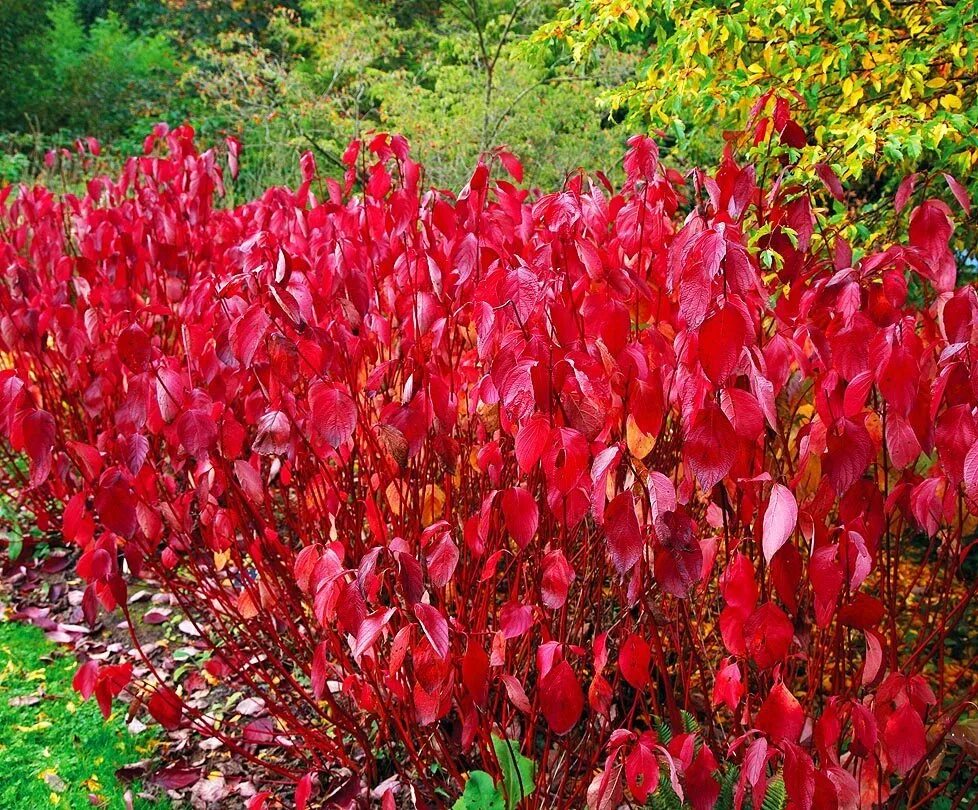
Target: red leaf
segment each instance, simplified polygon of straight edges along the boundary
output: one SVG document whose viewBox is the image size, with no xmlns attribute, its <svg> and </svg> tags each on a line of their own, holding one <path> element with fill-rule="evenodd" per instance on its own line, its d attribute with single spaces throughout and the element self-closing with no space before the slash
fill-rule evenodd
<svg viewBox="0 0 978 810">
<path fill-rule="evenodd" d="M 800 704 L 783 683 L 779 682 L 773 688 L 756 715 L 755 726 L 767 735 L 774 742 L 797 742 L 801 735 L 805 721 L 804 713 Z"/>
<path fill-rule="evenodd" d="M 179 790 L 196 784 L 201 778 L 201 768 L 177 766 L 164 767 L 147 777 L 148 782 L 168 790 Z"/>
<path fill-rule="evenodd" d="M 768 503 L 764 513 L 762 537 L 763 551 L 765 559 L 769 563 L 778 551 L 787 541 L 796 526 L 798 513 L 797 503 L 792 493 L 782 484 L 775 483 L 772 488 Z"/>
<path fill-rule="evenodd" d="M 523 179 L 523 167 L 518 158 L 508 152 L 502 150 L 498 152 L 498 156 L 505 169 L 513 178 L 517 183 L 521 183 Z"/>
<path fill-rule="evenodd" d="M 860 478 L 870 463 L 873 452 L 872 441 L 868 432 L 863 425 L 848 419 L 840 419 L 828 433 L 826 454 L 823 463 L 823 469 L 833 486 L 837 494 L 842 495 Z"/>
<path fill-rule="evenodd" d="M 43 410 L 36 410 L 27 415 L 23 420 L 23 426 L 24 448 L 31 462 L 30 473 L 30 485 L 36 487 L 46 480 L 51 470 L 52 454 L 55 438 L 55 421 L 51 414 Z"/>
<path fill-rule="evenodd" d="M 484 706 L 488 698 L 488 691 L 490 672 L 489 658 L 484 649 L 470 639 L 461 663 L 462 681 L 477 706 Z"/>
<path fill-rule="evenodd" d="M 654 527 L 659 546 L 655 556 L 654 570 L 656 579 L 664 591 L 679 598 L 686 598 L 691 588 L 702 578 L 703 558 L 702 550 L 696 538 L 696 525 L 681 507 L 680 510 L 663 512 L 654 522 Z"/>
<path fill-rule="evenodd" d="M 650 504 L 653 520 L 658 519 L 663 512 L 675 511 L 677 504 L 676 490 L 671 480 L 658 471 L 651 471 L 646 482 L 649 495 Z"/>
<path fill-rule="evenodd" d="M 754 569 L 749 558 L 742 553 L 737 553 L 728 565 L 723 575 L 721 582 L 723 597 L 729 605 L 748 612 L 754 610 L 758 597 L 758 588 L 754 574 Z"/>
<path fill-rule="evenodd" d="M 140 372 L 146 370 L 151 359 L 151 343 L 149 335 L 145 332 L 139 324 L 134 323 L 123 330 L 119 335 L 117 344 L 120 360 L 133 371 Z"/>
<path fill-rule="evenodd" d="M 290 443 L 291 428 L 288 416 L 282 411 L 272 410 L 262 415 L 259 419 L 257 426 L 257 434 L 252 446 L 253 450 L 259 454 L 268 455 L 284 454 L 288 451 Z"/>
<path fill-rule="evenodd" d="M 72 456 L 77 459 L 87 482 L 96 480 L 103 469 L 104 463 L 101 453 L 93 446 L 78 441 L 68 441 L 66 444 Z"/>
<path fill-rule="evenodd" d="M 356 634 L 356 641 L 353 647 L 353 657 L 358 657 L 371 648 L 395 612 L 392 607 L 386 610 L 378 609 L 364 618 Z"/>
<path fill-rule="evenodd" d="M 883 729 L 882 742 L 888 759 L 896 774 L 905 775 L 923 759 L 927 752 L 926 731 L 920 716 L 911 703 L 908 701 L 889 716 Z"/>
<path fill-rule="evenodd" d="M 588 692 L 588 701 L 591 708 L 594 712 L 605 717 L 609 717 L 611 704 L 614 697 L 614 693 L 611 686 L 605 678 L 597 674 L 592 680 Z"/>
<path fill-rule="evenodd" d="M 247 810 L 265 810 L 267 801 L 273 794 L 269 791 L 263 791 L 252 796 L 247 806 Z"/>
<path fill-rule="evenodd" d="M 687 463 L 705 492 L 710 492 L 717 483 L 731 471 L 737 456 L 737 438 L 730 423 L 719 407 L 710 403 L 699 412 L 685 441 L 685 455 Z"/>
<path fill-rule="evenodd" d="M 242 734 L 242 741 L 247 745 L 265 746 L 274 744 L 276 737 L 274 720 L 270 717 L 263 717 L 249 722 L 244 727 Z"/>
<path fill-rule="evenodd" d="M 503 683 L 509 698 L 515 707 L 526 714 L 532 714 L 532 707 L 522 686 L 516 678 L 511 675 L 504 673 L 500 673 L 500 679 Z"/>
<path fill-rule="evenodd" d="M 295 810 L 306 810 L 307 804 L 312 794 L 313 780 L 313 772 L 308 772 L 300 780 L 297 785 L 295 793 Z"/>
<path fill-rule="evenodd" d="M 713 775 L 717 768 L 717 762 L 708 745 L 702 745 L 685 773 L 687 798 L 693 810 L 713 810 L 720 795 L 721 786 Z"/>
<path fill-rule="evenodd" d="M 744 635 L 749 655 L 761 669 L 767 669 L 782 661 L 786 657 L 793 639 L 794 631 L 791 622 L 781 609 L 771 602 L 766 602 L 754 611 L 744 624 Z"/>
<path fill-rule="evenodd" d="M 939 200 L 927 199 L 911 213 L 909 228 L 909 243 L 925 261 L 915 265 L 919 272 L 930 281 L 938 292 L 949 292 L 953 290 L 956 278 L 956 263 L 949 246 L 954 227 L 950 210 L 946 204 Z"/>
<path fill-rule="evenodd" d="M 550 609 L 557 610 L 561 608 L 566 601 L 570 586 L 575 578 L 575 573 L 561 550 L 554 550 L 544 556 L 542 564 L 541 594 L 543 604 Z"/>
<path fill-rule="evenodd" d="M 419 621 L 426 636 L 437 654 L 443 659 L 447 657 L 449 649 L 449 631 L 447 619 L 434 607 L 428 604 L 420 602 L 414 605 L 415 614 Z"/>
<path fill-rule="evenodd" d="M 118 470 L 108 470 L 102 477 L 94 498 L 94 506 L 100 520 L 107 529 L 127 539 L 132 537 L 138 527 L 135 495 L 123 476 Z"/>
<path fill-rule="evenodd" d="M 905 178 L 900 184 L 897 190 L 894 200 L 894 205 L 897 213 L 900 213 L 906 205 L 915 188 L 917 182 L 920 174 L 915 172 Z"/>
<path fill-rule="evenodd" d="M 708 378 L 716 385 L 722 385 L 734 371 L 739 361 L 747 336 L 747 327 L 742 312 L 736 307 L 729 304 L 705 320 L 700 328 L 699 333 L 698 348 L 701 365 Z"/>
<path fill-rule="evenodd" d="M 879 371 L 878 378 L 878 385 L 881 393 L 893 411 L 902 416 L 908 416 L 916 396 L 919 373 L 918 364 L 911 353 L 901 346 L 896 346 Z"/>
<path fill-rule="evenodd" d="M 604 521 L 604 514 L 607 497 L 607 487 L 608 477 L 620 458 L 621 451 L 618 445 L 612 445 L 600 451 L 594 458 L 591 469 L 591 493 L 590 497 L 592 513 L 596 522 L 600 524 Z"/>
<path fill-rule="evenodd" d="M 975 441 L 966 455 L 963 464 L 963 482 L 965 486 L 965 491 L 970 499 L 978 504 L 978 441 Z"/>
<path fill-rule="evenodd" d="M 964 479 L 964 462 L 974 444 L 978 441 L 978 424 L 967 405 L 961 404 L 945 410 L 938 419 L 936 429 L 935 440 L 941 465 L 951 482 L 956 485 Z"/>
<path fill-rule="evenodd" d="M 644 805 L 649 795 L 656 790 L 659 779 L 659 765 L 654 753 L 645 745 L 639 742 L 625 760 L 625 768 L 626 780 L 629 790 L 636 801 Z"/>
<path fill-rule="evenodd" d="M 826 187 L 833 198 L 840 202 L 844 201 L 844 194 L 842 186 L 838 177 L 834 171 L 828 164 L 818 162 L 815 166 L 815 171 Z"/>
<path fill-rule="evenodd" d="M 570 665 L 564 660 L 552 667 L 540 685 L 540 701 L 541 709 L 549 725 L 555 734 L 562 735 L 570 731 L 580 718 L 584 705 L 584 696 L 583 691 Z"/>
<path fill-rule="evenodd" d="M 307 594 L 311 593 L 311 582 L 313 574 L 322 556 L 320 548 L 316 545 L 310 545 L 301 549 L 296 556 L 293 566 L 293 572 L 296 578 L 296 582 L 302 592 Z"/>
<path fill-rule="evenodd" d="M 864 634 L 866 645 L 866 658 L 863 667 L 861 677 L 861 681 L 864 686 L 873 682 L 880 673 L 883 663 L 883 650 L 880 635 L 872 631 L 868 631 Z"/>
<path fill-rule="evenodd" d="M 618 658 L 618 665 L 623 677 L 634 689 L 641 690 L 650 682 L 650 675 L 649 668 L 651 660 L 651 651 L 646 641 L 639 636 L 633 634 L 628 637 L 622 645 Z"/>
<path fill-rule="evenodd" d="M 444 587 L 450 582 L 455 571 L 459 560 L 459 550 L 449 533 L 445 532 L 442 536 L 431 545 L 426 556 L 426 561 L 429 577 L 435 587 Z"/>
<path fill-rule="evenodd" d="M 134 476 L 138 475 L 149 453 L 149 443 L 147 438 L 141 434 L 134 434 L 126 440 L 124 447 L 124 457 L 128 468 Z"/>
<path fill-rule="evenodd" d="M 736 710 L 745 691 L 739 666 L 736 662 L 730 662 L 717 673 L 713 694 L 714 703 L 727 705 L 732 711 Z"/>
<path fill-rule="evenodd" d="M 661 427 L 665 408 L 663 400 L 661 381 L 657 373 L 650 382 L 636 379 L 633 383 L 629 399 L 632 407 L 631 412 L 636 424 L 643 432 L 653 435 L 657 434 Z"/>
<path fill-rule="evenodd" d="M 971 211 L 971 203 L 969 195 L 966 189 L 951 175 L 947 173 L 942 173 L 945 179 L 949 188 L 966 215 L 970 215 Z"/>
<path fill-rule="evenodd" d="M 233 465 L 235 476 L 243 492 L 249 501 L 254 504 L 261 504 L 264 500 L 265 491 L 260 474 L 251 463 L 242 459 L 236 459 Z"/>
<path fill-rule="evenodd" d="M 878 738 L 878 731 L 875 717 L 869 709 L 861 703 L 854 702 L 851 707 L 854 738 L 853 739 L 853 749 L 857 756 L 865 756 L 869 753 L 874 751 Z"/>
<path fill-rule="evenodd" d="M 827 545 L 815 550 L 811 558 L 809 566 L 809 574 L 815 598 L 815 617 L 817 626 L 824 628 L 828 626 L 837 607 L 838 597 L 841 592 L 844 580 L 844 574 L 837 560 L 837 545 Z"/>
<path fill-rule="evenodd" d="M 133 671 L 133 665 L 130 660 L 124 664 L 110 665 L 101 668 L 96 684 L 95 695 L 103 716 L 107 719 L 111 713 L 111 701 L 121 693 L 132 679 Z"/>
<path fill-rule="evenodd" d="M 680 314 L 690 328 L 697 328 L 702 322 L 705 316 L 710 302 L 713 280 L 718 273 L 726 251 L 727 242 L 722 232 L 711 229 L 703 232 L 694 238 L 684 255 L 680 257 L 679 277 L 676 286 L 678 290 Z"/>
<path fill-rule="evenodd" d="M 531 493 L 524 489 L 519 487 L 506 489 L 503 493 L 501 501 L 501 506 L 507 529 L 521 549 L 525 549 L 537 531 L 539 516 L 537 504 Z"/>
<path fill-rule="evenodd" d="M 533 468 L 540 459 L 549 442 L 550 432 L 550 426 L 542 416 L 534 415 L 519 430 L 515 438 L 515 451 L 518 464 L 522 472 L 527 473 Z"/>
<path fill-rule="evenodd" d="M 271 319 L 260 304 L 254 304 L 243 314 L 234 320 L 229 330 L 228 337 L 229 342 L 237 358 L 243 367 L 250 367 L 254 356 L 271 323 Z"/>
<path fill-rule="evenodd" d="M 218 433 L 216 424 L 210 414 L 202 409 L 196 408 L 185 411 L 178 419 L 176 425 L 179 440 L 189 456 L 197 456 L 207 451 L 216 440 Z"/>
<path fill-rule="evenodd" d="M 893 465 L 898 469 L 903 469 L 914 463 L 920 456 L 922 448 L 912 427 L 906 419 L 894 413 L 887 415 L 885 439 L 887 452 Z"/>
<path fill-rule="evenodd" d="M 72 684 L 74 690 L 80 693 L 84 700 L 88 700 L 94 692 L 99 670 L 99 665 L 97 661 L 89 660 L 80 666 L 73 677 Z"/>
<path fill-rule="evenodd" d="M 586 798 L 587 810 L 617 810 L 624 800 L 624 787 L 622 777 L 623 766 L 609 757 L 605 765 L 605 769 L 596 773 L 588 787 Z"/>
<path fill-rule="evenodd" d="M 311 423 L 315 430 L 335 449 L 352 437 L 355 429 L 357 416 L 355 403 L 347 393 L 321 382 L 317 382 L 310 386 L 308 397 Z"/>
<path fill-rule="evenodd" d="M 529 630 L 533 623 L 533 612 L 531 607 L 517 602 L 508 602 L 500 611 L 500 625 L 504 636 L 507 640 L 521 636 Z"/>
<path fill-rule="evenodd" d="M 153 694 L 147 704 L 147 708 L 152 717 L 166 729 L 171 731 L 179 728 L 182 717 L 182 702 L 172 690 L 165 687 L 159 687 Z"/>
<path fill-rule="evenodd" d="M 622 492 L 608 506 L 605 513 L 605 529 L 607 536 L 609 550 L 613 564 L 620 574 L 624 575 L 632 569 L 642 556 L 643 543 L 634 506 L 633 495 L 629 492 Z"/>
</svg>

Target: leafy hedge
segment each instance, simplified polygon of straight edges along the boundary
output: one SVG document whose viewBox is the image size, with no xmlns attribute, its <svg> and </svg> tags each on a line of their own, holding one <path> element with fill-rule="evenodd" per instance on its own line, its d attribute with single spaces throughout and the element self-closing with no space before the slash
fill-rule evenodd
<svg viewBox="0 0 978 810">
<path fill-rule="evenodd" d="M 215 150 L 198 152 L 190 128 L 158 128 L 118 178 L 93 177 L 82 197 L 11 187 L 1 193 L 0 429 L 9 442 L 4 487 L 78 550 L 88 615 L 125 606 L 128 582 L 141 577 L 161 581 L 199 630 L 208 672 L 264 700 L 269 717 L 218 724 L 152 666 L 85 662 L 75 686 L 104 707 L 126 689 L 166 728 L 188 726 L 218 738 L 245 759 L 295 783 L 299 808 L 314 794 L 440 806 L 616 807 L 627 799 L 660 807 L 790 803 L 792 807 L 921 806 L 937 795 L 963 790 L 975 645 L 960 629 L 973 616 L 975 516 L 978 512 L 978 297 L 974 288 L 955 289 L 952 210 L 905 185 L 895 207 L 907 217 L 907 239 L 867 255 L 825 230 L 817 214 L 839 183 L 826 167 L 823 187 L 782 184 L 799 130 L 780 101 L 762 114 L 750 136 L 769 142 L 767 163 L 742 166 L 730 147 L 713 174 L 670 172 L 647 137 L 630 140 L 622 188 L 580 174 L 556 192 L 534 196 L 520 188 L 521 164 L 508 152 L 489 153 L 457 196 L 425 190 L 403 137 L 381 135 L 347 149 L 345 181 L 321 181 L 308 154 L 298 189 L 276 188 L 230 211 L 214 204 L 228 180 Z M 18 475 L 14 452 L 30 457 L 29 473 Z M 231 141 L 226 157 L 234 177 L 239 147 Z"/>
</svg>

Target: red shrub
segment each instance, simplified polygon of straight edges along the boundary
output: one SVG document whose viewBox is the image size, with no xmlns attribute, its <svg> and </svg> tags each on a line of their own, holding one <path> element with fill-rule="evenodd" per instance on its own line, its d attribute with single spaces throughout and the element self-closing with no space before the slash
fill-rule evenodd
<svg viewBox="0 0 978 810">
<path fill-rule="evenodd" d="M 2 202 L 1 424 L 12 448 L 30 456 L 30 479 L 5 482 L 46 525 L 59 513 L 65 538 L 79 547 L 87 610 L 127 608 L 124 570 L 161 581 L 200 630 L 209 672 L 263 699 L 272 720 L 216 724 L 146 659 L 129 688 L 163 726 L 191 725 L 298 784 L 303 805 L 314 780 L 360 794 L 394 775 L 419 807 L 443 806 L 475 768 L 500 776 L 492 735 L 507 738 L 537 765 L 536 790 L 525 805 L 611 808 L 668 784 L 697 808 L 711 807 L 722 790 L 758 801 L 778 774 L 794 807 L 920 804 L 957 783 L 966 758 L 946 738 L 975 695 L 974 642 L 956 629 L 972 614 L 978 493 L 978 295 L 955 287 L 951 210 L 925 199 L 909 213 L 909 242 L 863 256 L 815 224 L 821 188 L 785 187 L 776 171 L 787 157 L 773 132 L 770 162 L 757 172 L 726 154 L 715 176 L 693 173 L 691 187 L 662 166 L 649 138 L 631 139 L 622 189 L 578 175 L 561 192 L 533 196 L 492 172 L 517 166 L 509 154 L 487 160 L 457 197 L 423 190 L 403 139 L 383 135 L 348 149 L 345 185 L 319 180 L 307 155 L 299 190 L 276 189 L 232 211 L 213 207 L 222 182 L 213 151 L 197 154 L 188 128 L 157 134 L 117 181 L 95 178 L 82 198 L 23 188 Z M 79 688 L 106 704 L 122 688 L 119 668 L 86 665 Z"/>
</svg>

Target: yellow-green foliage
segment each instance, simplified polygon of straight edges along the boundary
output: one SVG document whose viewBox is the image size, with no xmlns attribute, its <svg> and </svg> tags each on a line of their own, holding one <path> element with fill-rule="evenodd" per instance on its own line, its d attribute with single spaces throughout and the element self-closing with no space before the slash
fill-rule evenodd
<svg viewBox="0 0 978 810">
<path fill-rule="evenodd" d="M 309 0 L 302 20 L 279 13 L 266 28 L 266 46 L 240 36 L 226 36 L 215 42 L 199 43 L 184 81 L 185 92 L 202 100 L 194 119 L 208 133 L 232 130 L 244 140 L 243 182 L 256 188 L 267 182 L 294 181 L 296 153 L 313 147 L 325 172 L 351 138 L 379 129 L 405 134 L 427 171 L 427 183 L 457 189 L 466 182 L 481 151 L 504 144 L 524 159 L 529 183 L 554 186 L 582 165 L 612 171 L 619 161 L 627 133 L 600 113 L 594 101 L 599 94 L 625 80 L 635 65 L 633 56 L 613 53 L 598 71 L 590 71 L 563 61 L 530 64 L 522 58 L 518 45 L 556 9 L 551 3 L 481 0 L 477 3 L 413 3 L 423 9 L 410 13 L 399 3 Z"/>
<path fill-rule="evenodd" d="M 642 64 L 630 80 L 604 95 L 606 105 L 627 110 L 633 124 L 663 129 L 683 159 L 692 164 L 713 153 L 724 129 L 742 129 L 754 102 L 766 91 L 799 99 L 800 121 L 813 136 L 803 164 L 830 163 L 846 185 L 857 183 L 880 194 L 878 179 L 889 183 L 889 192 L 905 172 L 916 168 L 950 171 L 967 183 L 973 176 L 978 157 L 976 88 L 978 84 L 978 8 L 974 0 L 907 2 L 900 0 L 748 0 L 717 4 L 701 0 L 576 0 L 536 33 L 536 44 L 564 48 L 577 60 L 586 61 L 600 44 L 641 54 Z"/>
</svg>

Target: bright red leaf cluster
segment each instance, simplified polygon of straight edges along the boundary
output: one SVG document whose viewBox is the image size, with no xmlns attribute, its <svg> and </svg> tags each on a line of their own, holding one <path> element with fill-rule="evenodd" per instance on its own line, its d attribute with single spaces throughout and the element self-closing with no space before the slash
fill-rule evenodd
<svg viewBox="0 0 978 810">
<path fill-rule="evenodd" d="M 756 807 L 779 776 L 793 808 L 847 808 L 928 801 L 957 777 L 959 763 L 942 784 L 932 764 L 957 755 L 946 739 L 977 693 L 968 638 L 956 666 L 947 647 L 973 609 L 978 470 L 978 298 L 974 288 L 955 289 L 952 211 L 934 199 L 909 204 L 909 239 L 865 255 L 815 225 L 824 189 L 783 186 L 776 171 L 757 171 L 726 152 L 715 175 L 667 171 L 648 137 L 630 140 L 623 187 L 577 175 L 559 192 L 533 195 L 519 187 L 520 164 L 505 152 L 488 156 L 457 196 L 425 190 L 403 139 L 384 135 L 349 147 L 345 181 L 321 180 L 309 155 L 298 190 L 276 188 L 231 211 L 214 205 L 224 183 L 215 151 L 198 152 L 190 128 L 158 129 L 118 179 L 93 178 L 83 196 L 9 187 L 0 194 L 0 431 L 31 462 L 26 474 L 7 464 L 5 487 L 78 550 L 87 616 L 125 605 L 131 577 L 160 580 L 200 631 L 207 672 L 263 699 L 270 716 L 236 728 L 184 703 L 181 683 L 162 683 L 147 657 L 142 679 L 119 667 L 84 663 L 75 685 L 104 706 L 126 686 L 165 727 L 193 726 L 298 785 L 297 804 L 341 786 L 391 804 L 395 792 L 429 808 L 461 793 L 467 771 L 499 773 L 491 735 L 508 738 L 537 763 L 537 787 L 525 806 L 614 808 L 668 787 L 695 808 L 711 808 L 723 791 Z M 771 142 L 795 129 L 764 121 Z"/>
</svg>

